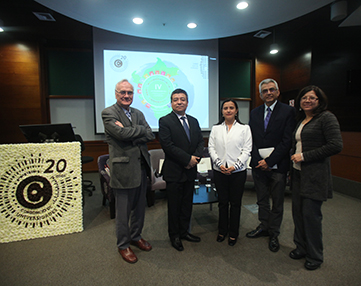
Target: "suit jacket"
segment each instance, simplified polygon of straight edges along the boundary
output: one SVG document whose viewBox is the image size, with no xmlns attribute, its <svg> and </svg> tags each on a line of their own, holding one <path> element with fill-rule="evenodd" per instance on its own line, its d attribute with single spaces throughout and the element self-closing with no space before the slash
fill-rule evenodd
<svg viewBox="0 0 361 286">
<path fill-rule="evenodd" d="M 141 171 L 142 155 L 144 159 L 148 175 L 150 174 L 150 160 L 146 142 L 153 140 L 155 137 L 146 121 L 142 112 L 137 109 L 130 107 L 132 121 L 130 121 L 120 106 L 116 103 L 102 111 L 102 117 L 106 136 L 106 140 L 109 146 L 110 185 L 112 188 L 125 189 L 134 188 L 140 186 L 141 182 Z M 115 120 L 122 123 L 124 127 L 120 127 L 115 124 Z"/>
<path fill-rule="evenodd" d="M 190 136 L 191 140 L 189 141 L 182 124 L 175 113 L 171 111 L 171 113 L 159 119 L 159 141 L 165 153 L 165 160 L 163 164 L 162 171 L 163 177 L 165 181 L 174 182 L 184 182 L 188 180 L 194 180 L 197 175 L 197 168 L 196 166 L 190 169 L 185 168 L 188 164 L 192 155 L 201 157 L 204 146 L 204 142 L 199 124 L 197 119 L 187 114 L 188 124 L 189 122 Z"/>
<path fill-rule="evenodd" d="M 253 168 L 258 165 L 258 161 L 263 159 L 260 155 L 258 149 L 273 147 L 275 148 L 271 155 L 265 159 L 269 167 L 271 167 L 277 164 L 277 168 L 276 172 L 285 173 L 289 170 L 290 160 L 290 150 L 292 142 L 292 136 L 295 126 L 295 110 L 294 108 L 279 101 L 278 100 L 271 115 L 266 131 L 264 129 L 264 116 L 265 106 L 264 104 L 256 108 L 251 111 L 249 124 L 252 132 L 253 144 L 251 155 L 251 161 L 250 166 Z"/>
</svg>

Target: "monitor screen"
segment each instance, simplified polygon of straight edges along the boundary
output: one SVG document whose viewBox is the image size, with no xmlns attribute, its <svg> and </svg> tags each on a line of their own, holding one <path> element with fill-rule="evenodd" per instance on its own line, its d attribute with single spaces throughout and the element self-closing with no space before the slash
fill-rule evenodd
<svg viewBox="0 0 361 286">
<path fill-rule="evenodd" d="M 19 127 L 29 143 L 36 143 L 59 142 L 69 142 L 76 141 L 73 129 L 71 123 L 67 123 L 63 124 L 48 124 L 26 125 L 20 125 Z"/>
</svg>

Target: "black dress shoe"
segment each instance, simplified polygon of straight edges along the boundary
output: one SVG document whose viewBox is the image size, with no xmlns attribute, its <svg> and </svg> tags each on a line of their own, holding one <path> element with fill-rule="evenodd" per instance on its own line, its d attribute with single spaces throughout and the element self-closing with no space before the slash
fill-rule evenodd
<svg viewBox="0 0 361 286">
<path fill-rule="evenodd" d="M 237 240 L 237 238 L 233 238 L 229 237 L 228 241 L 228 245 L 230 246 L 234 246 L 236 244 Z"/>
<path fill-rule="evenodd" d="M 297 260 L 305 257 L 306 255 L 301 253 L 301 251 L 297 248 L 293 250 L 289 253 L 290 258 Z"/>
<path fill-rule="evenodd" d="M 274 236 L 270 238 L 269 245 L 269 249 L 273 252 L 277 252 L 280 248 L 279 242 L 277 236 Z"/>
<path fill-rule="evenodd" d="M 252 231 L 247 233 L 246 236 L 246 237 L 250 238 L 254 238 L 263 237 L 269 236 L 269 232 L 262 229 L 258 226 L 255 230 Z"/>
<path fill-rule="evenodd" d="M 184 249 L 184 248 L 181 241 L 179 237 L 175 237 L 177 238 L 171 239 L 171 243 L 174 248 L 179 251 L 183 251 Z"/>
<path fill-rule="evenodd" d="M 307 270 L 314 270 L 318 269 L 321 265 L 320 263 L 315 263 L 308 261 L 306 261 L 304 265 Z"/>
<path fill-rule="evenodd" d="M 193 235 L 189 233 L 185 234 L 187 235 L 181 237 L 182 239 L 192 242 L 199 242 L 201 241 L 200 237 Z"/>
<path fill-rule="evenodd" d="M 223 242 L 225 240 L 226 236 L 224 235 L 218 234 L 216 241 L 219 242 Z"/>
</svg>

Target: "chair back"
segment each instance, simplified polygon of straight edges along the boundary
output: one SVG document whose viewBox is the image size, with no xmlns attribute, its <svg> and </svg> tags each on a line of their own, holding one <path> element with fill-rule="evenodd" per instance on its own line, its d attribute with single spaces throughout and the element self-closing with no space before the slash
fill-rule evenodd
<svg viewBox="0 0 361 286">
<path fill-rule="evenodd" d="M 100 174 L 106 179 L 107 183 L 109 183 L 110 179 L 110 177 L 107 171 L 106 172 L 107 161 L 109 158 L 109 154 L 105 154 L 98 157 L 98 162 L 97 160 L 98 165 L 98 169 Z"/>
<path fill-rule="evenodd" d="M 166 185 L 166 184 L 161 175 L 160 164 L 160 160 L 165 158 L 165 154 L 163 150 L 164 149 L 151 149 L 153 150 L 149 150 L 152 172 L 151 177 L 151 189 L 154 190 L 161 189 L 165 189 Z"/>
</svg>

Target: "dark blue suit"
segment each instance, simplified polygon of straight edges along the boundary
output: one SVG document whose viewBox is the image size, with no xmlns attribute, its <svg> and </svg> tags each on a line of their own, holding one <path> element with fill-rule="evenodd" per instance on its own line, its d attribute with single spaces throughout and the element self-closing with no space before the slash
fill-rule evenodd
<svg viewBox="0 0 361 286">
<path fill-rule="evenodd" d="M 278 236 L 283 214 L 284 191 L 285 187 L 286 175 L 289 169 L 290 161 L 290 151 L 292 140 L 292 134 L 295 127 L 295 109 L 283 103 L 277 101 L 271 116 L 266 130 L 264 130 L 264 117 L 265 105 L 259 106 L 251 111 L 250 120 L 249 124 L 251 128 L 253 141 L 253 146 L 251 154 L 251 167 L 257 195 L 257 203 L 259 207 L 258 215 L 260 222 L 260 227 L 264 230 L 269 231 L 271 235 Z M 270 146 L 275 148 L 269 157 L 265 159 L 269 168 L 277 164 L 277 168 L 270 171 L 263 171 L 257 168 L 258 162 L 263 159 L 260 155 L 258 150 L 262 148 L 269 148 Z M 272 196 L 272 210 L 270 207 L 269 197 Z"/>
<path fill-rule="evenodd" d="M 159 141 L 165 153 L 165 160 L 162 167 L 163 178 L 167 183 L 168 215 L 168 230 L 170 238 L 181 237 L 186 234 L 189 227 L 191 216 L 193 199 L 194 181 L 197 175 L 197 166 L 190 169 L 185 168 L 189 164 L 192 155 L 201 157 L 204 146 L 204 142 L 197 118 L 187 115 L 187 119 L 189 124 L 190 134 L 190 141 L 189 141 L 182 124 L 175 113 L 171 113 L 159 119 Z"/>
</svg>

